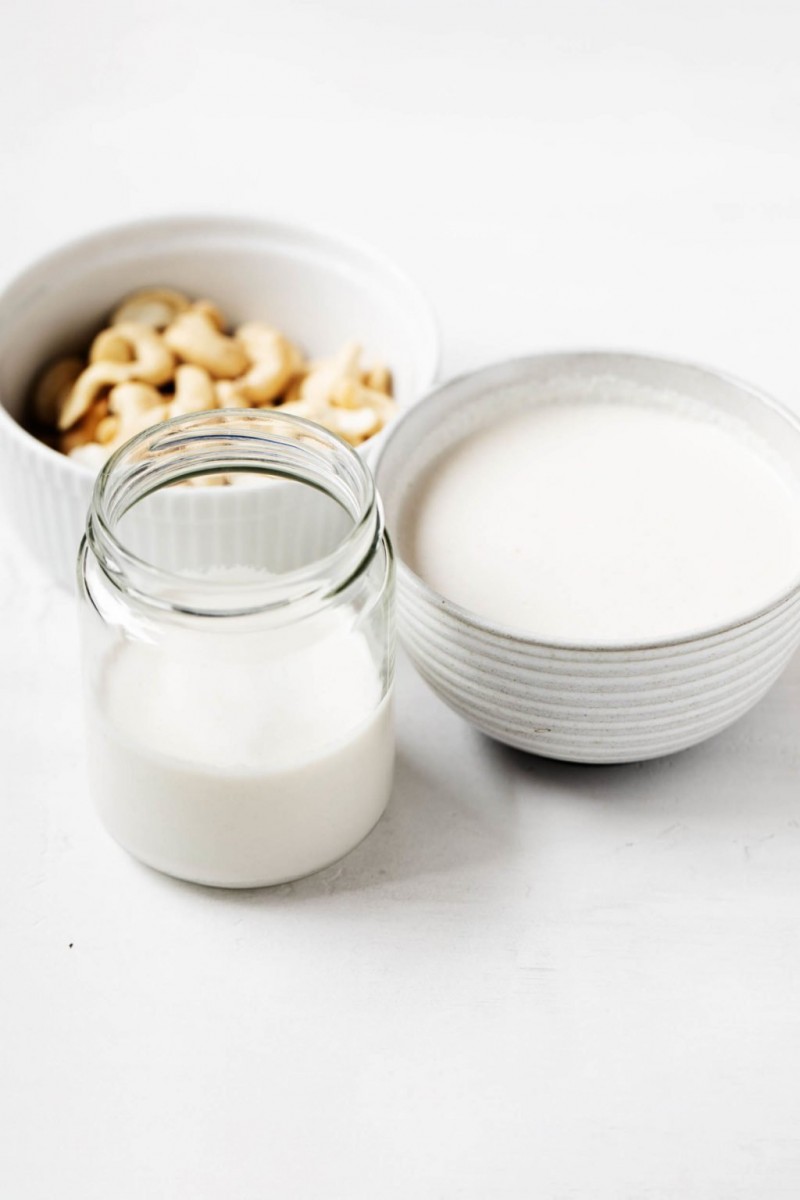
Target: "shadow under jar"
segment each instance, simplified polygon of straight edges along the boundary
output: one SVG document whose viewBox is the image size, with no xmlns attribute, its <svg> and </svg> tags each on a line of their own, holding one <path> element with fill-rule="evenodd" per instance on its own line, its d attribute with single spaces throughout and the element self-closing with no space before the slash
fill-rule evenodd
<svg viewBox="0 0 800 1200">
<path fill-rule="evenodd" d="M 78 563 L 90 782 L 99 814 L 108 832 L 133 856 L 166 874 L 208 885 L 245 888 L 289 881 L 320 869 L 346 854 L 371 830 L 386 808 L 393 775 L 394 563 L 371 477 L 360 458 L 334 436 L 309 422 L 275 412 L 217 412 L 176 419 L 144 433 L 119 450 L 98 476 Z M 224 477 L 227 486 L 192 486 Z"/>
</svg>

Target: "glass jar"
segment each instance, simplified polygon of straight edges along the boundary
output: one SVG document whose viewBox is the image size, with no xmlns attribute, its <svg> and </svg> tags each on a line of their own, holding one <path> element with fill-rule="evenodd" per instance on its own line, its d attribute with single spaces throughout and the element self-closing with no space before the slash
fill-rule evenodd
<svg viewBox="0 0 800 1200">
<path fill-rule="evenodd" d="M 275 411 L 222 411 L 174 419 L 136 436 L 112 457 L 97 480 L 78 563 L 90 784 L 100 816 L 109 833 L 136 858 L 168 874 L 212 886 L 247 887 L 284 882 L 320 869 L 347 853 L 372 829 L 387 805 L 393 771 L 394 565 L 371 475 L 358 455 L 324 428 Z"/>
</svg>

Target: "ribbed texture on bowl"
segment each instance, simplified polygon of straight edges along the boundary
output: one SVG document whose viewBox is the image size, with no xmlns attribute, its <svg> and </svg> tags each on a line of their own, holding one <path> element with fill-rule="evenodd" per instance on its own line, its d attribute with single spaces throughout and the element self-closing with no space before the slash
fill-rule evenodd
<svg viewBox="0 0 800 1200">
<path fill-rule="evenodd" d="M 23 544 L 32 552 L 48 575 L 64 587 L 72 589 L 75 578 L 77 550 L 84 528 L 94 480 L 89 472 L 76 469 L 70 464 L 9 423 L 5 429 L 0 428 L 0 486 L 7 504 L 10 520 Z"/>
<path fill-rule="evenodd" d="M 764 695 L 800 644 L 800 586 L 726 628 L 654 644 L 594 648 L 576 643 L 557 647 L 498 628 L 432 592 L 403 562 L 398 539 L 398 633 L 418 672 L 451 708 L 498 741 L 550 758 L 596 764 L 638 761 L 673 753 L 705 740 L 738 719 Z M 494 418 L 504 404 L 528 403 L 524 391 L 565 370 L 582 374 L 618 372 L 621 377 L 681 389 L 743 419 L 796 470 L 800 471 L 800 422 L 769 398 L 723 376 L 683 364 L 628 355 L 576 354 L 544 356 L 498 365 L 444 385 L 391 430 L 374 468 L 390 531 L 397 526 L 403 506 L 431 458 L 478 424 L 488 405 Z"/>
<path fill-rule="evenodd" d="M 199 489 L 180 489 L 158 495 L 136 521 L 136 537 L 130 547 L 142 558 L 177 571 L 199 569 L 212 560 L 221 565 L 259 565 L 276 572 L 287 571 L 326 554 L 343 534 L 343 511 L 310 488 L 300 492 L 275 480 L 258 487 Z M 72 587 L 75 576 L 77 549 L 83 534 L 94 481 L 92 476 L 37 452 L 37 443 L 20 440 L 16 454 L 10 453 L 11 443 L 0 438 L 0 470 L 14 502 L 17 533 L 34 550 L 48 573 L 65 586 Z"/>
<path fill-rule="evenodd" d="M 438 333 L 429 305 L 413 284 L 392 263 L 357 243 L 274 222 L 232 217 L 175 217 L 142 222 L 105 231 L 69 245 L 29 267 L 0 295 L 0 494 L 19 537 L 55 581 L 70 589 L 74 586 L 76 560 L 95 476 L 39 442 L 18 421 L 31 380 L 48 359 L 85 343 L 121 296 L 139 287 L 161 282 L 186 289 L 191 295 L 211 294 L 235 322 L 269 312 L 311 355 L 330 353 L 350 337 L 363 342 L 367 359 L 386 359 L 393 372 L 399 410 L 408 409 L 434 380 L 438 358 Z M 251 544 L 265 518 L 251 492 L 221 489 L 195 490 L 175 503 L 190 515 L 181 552 L 192 559 L 191 537 L 216 539 L 226 547 L 226 558 L 253 563 Z M 177 533 L 167 520 L 151 522 L 150 537 L 138 546 L 143 556 L 164 560 Z M 287 555 L 313 557 L 315 541 L 325 545 L 330 530 L 308 524 L 308 545 L 287 548 Z"/>
<path fill-rule="evenodd" d="M 484 631 L 452 615 L 401 566 L 398 574 L 399 636 L 419 672 L 448 705 L 482 731 L 507 744 L 551 758 L 585 763 L 618 763 L 660 757 L 702 741 L 731 724 L 761 698 L 782 671 L 800 641 L 800 596 L 726 633 L 652 650 L 563 650 Z"/>
</svg>

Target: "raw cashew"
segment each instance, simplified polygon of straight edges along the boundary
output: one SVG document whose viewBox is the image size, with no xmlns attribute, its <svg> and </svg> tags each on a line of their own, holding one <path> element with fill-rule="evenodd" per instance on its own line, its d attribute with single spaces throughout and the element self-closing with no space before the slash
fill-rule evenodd
<svg viewBox="0 0 800 1200">
<path fill-rule="evenodd" d="M 199 312 L 187 311 L 179 316 L 165 331 L 164 340 L 169 348 L 182 360 L 204 368 L 215 378 L 234 378 L 242 374 L 249 366 L 249 359 L 243 345 L 235 339 L 219 332 L 209 317 Z"/>
<path fill-rule="evenodd" d="M 356 446 L 381 429 L 383 424 L 379 415 L 372 409 L 365 408 L 353 410 L 316 405 L 306 401 L 296 401 L 280 406 L 279 411 L 293 413 L 299 416 L 303 416 L 326 428 L 351 444 Z"/>
<path fill-rule="evenodd" d="M 152 385 L 138 381 L 125 381 L 112 388 L 108 398 L 109 411 L 120 418 L 124 424 L 144 413 L 159 406 L 163 406 L 165 402 L 163 395 Z"/>
<path fill-rule="evenodd" d="M 107 444 L 108 452 L 113 452 L 131 438 L 147 429 L 168 419 L 170 414 L 168 404 L 163 402 L 164 397 L 160 397 L 161 403 L 147 407 L 136 409 L 132 406 L 130 411 L 121 418 L 115 438 Z"/>
<path fill-rule="evenodd" d="M 175 369 L 175 360 L 160 334 L 148 327 L 134 322 L 121 323 L 114 327 L 117 334 L 129 343 L 132 354 L 132 360 L 128 365 L 129 373 L 127 378 L 146 382 L 157 386 L 169 382 L 173 377 Z"/>
<path fill-rule="evenodd" d="M 108 414 L 108 401 L 100 400 L 93 404 L 67 432 L 63 433 L 59 441 L 59 446 L 62 452 L 69 454 L 77 447 L 85 445 L 95 441 L 96 429 Z"/>
<path fill-rule="evenodd" d="M 277 411 L 304 417 L 326 428 L 356 447 L 381 429 L 385 423 L 383 417 L 374 406 L 364 407 L 348 408 L 306 399 L 284 402 Z M 381 395 L 381 399 L 387 400 Z"/>
<path fill-rule="evenodd" d="M 105 390 L 129 378 L 130 364 L 107 362 L 99 362 L 90 365 L 81 372 L 71 390 L 58 416 L 57 426 L 60 431 L 70 430 L 91 408 L 93 404 Z"/>
<path fill-rule="evenodd" d="M 302 369 L 302 358 L 299 352 L 280 332 L 261 322 L 250 322 L 243 325 L 237 330 L 236 337 L 244 346 L 254 365 L 236 382 L 237 391 L 249 402 L 263 405 L 270 404 L 283 393 L 292 379 Z"/>
<path fill-rule="evenodd" d="M 159 330 L 166 328 L 178 314 L 188 309 L 190 301 L 183 293 L 171 289 L 159 288 L 146 288 L 131 294 L 114 311 L 111 318 L 112 326 L 133 322 L 147 326 L 152 329 Z"/>
<path fill-rule="evenodd" d="M 240 391 L 238 381 L 224 380 L 218 380 L 215 385 L 217 407 L 222 409 L 231 408 L 243 409 L 250 407 L 250 403 Z"/>
<path fill-rule="evenodd" d="M 323 418 L 316 418 L 333 432 L 351 444 L 358 445 L 369 437 L 378 432 L 383 427 L 383 422 L 380 416 L 374 409 L 368 408 L 351 409 L 329 408 Z"/>
<path fill-rule="evenodd" d="M 365 386 L 371 389 L 382 393 L 389 397 L 393 395 L 393 386 L 391 373 L 385 365 L 381 364 L 373 367 L 363 373 L 362 380 Z"/>
<path fill-rule="evenodd" d="M 224 315 L 210 299 L 192 300 L 178 290 L 157 287 L 141 289 L 124 299 L 115 309 L 110 327 L 98 333 L 84 359 L 66 358 L 49 366 L 36 384 L 32 399 L 32 414 L 42 440 L 96 467 L 132 436 L 166 419 L 217 408 L 245 409 L 274 406 L 323 425 L 356 446 L 377 432 L 395 415 L 391 374 L 384 364 L 362 369 L 360 345 L 352 341 L 328 359 L 309 364 L 289 339 L 264 321 L 248 321 L 228 336 Z M 222 475 L 211 483 L 231 482 Z"/>
<path fill-rule="evenodd" d="M 288 414 L 303 417 L 321 424 L 324 422 L 325 407 L 303 400 L 290 400 L 280 405 L 277 411 Z"/>
<path fill-rule="evenodd" d="M 94 440 L 101 445 L 105 445 L 111 443 L 118 435 L 120 427 L 120 417 L 110 414 L 101 419 L 98 423 L 94 433 Z"/>
<path fill-rule="evenodd" d="M 56 361 L 47 368 L 37 383 L 34 395 L 33 411 L 37 421 L 44 426 L 54 427 L 75 382 L 83 370 L 83 363 L 80 358 L 72 357 Z"/>
<path fill-rule="evenodd" d="M 332 390 L 330 396 L 331 404 L 338 407 L 353 410 L 364 408 L 371 408 L 388 421 L 395 413 L 395 404 L 384 392 L 367 387 L 350 378 L 339 381 Z"/>
<path fill-rule="evenodd" d="M 190 305 L 190 310 L 206 317 L 218 331 L 224 332 L 226 327 L 227 323 L 221 311 L 213 302 L 208 299 L 201 299 L 194 302 Z"/>
<path fill-rule="evenodd" d="M 116 441 L 114 445 L 115 447 L 139 433 L 153 426 L 169 419 L 170 413 L 169 404 L 162 403 L 158 405 L 144 409 L 132 414 L 129 418 L 123 421 Z"/>
<path fill-rule="evenodd" d="M 100 332 L 93 341 L 89 353 L 89 359 L 90 363 L 101 362 L 119 362 L 125 363 L 133 361 L 134 353 L 130 341 L 122 335 L 117 328 L 109 328 Z"/>
<path fill-rule="evenodd" d="M 333 389 L 340 381 L 348 379 L 359 381 L 359 363 L 361 348 L 356 342 L 350 342 L 345 345 L 335 357 L 316 364 L 301 382 L 299 389 L 299 398 L 326 404 Z"/>
<path fill-rule="evenodd" d="M 286 403 L 297 403 L 301 402 L 301 388 L 306 376 L 301 373 L 292 380 L 286 389 L 280 406 L 285 409 Z"/>
<path fill-rule="evenodd" d="M 181 415 L 211 409 L 216 406 L 216 396 L 214 384 L 209 375 L 203 368 L 188 364 L 183 364 L 177 367 L 175 378 L 175 395 L 171 407 L 171 415 Z"/>
</svg>

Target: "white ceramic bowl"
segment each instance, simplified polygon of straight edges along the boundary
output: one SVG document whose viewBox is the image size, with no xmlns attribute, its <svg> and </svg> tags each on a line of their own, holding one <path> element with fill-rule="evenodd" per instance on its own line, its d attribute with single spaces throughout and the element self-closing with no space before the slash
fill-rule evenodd
<svg viewBox="0 0 800 1200">
<path fill-rule="evenodd" d="M 357 243 L 270 221 L 227 217 L 173 217 L 125 225 L 78 240 L 38 261 L 13 281 L 0 297 L 0 487 L 23 540 L 57 582 L 72 588 L 77 551 L 95 478 L 92 472 L 39 442 L 18 423 L 33 379 L 47 360 L 85 345 L 121 296 L 147 284 L 166 284 L 214 299 L 233 322 L 257 318 L 270 320 L 314 356 L 323 356 L 353 337 L 364 345 L 366 358 L 384 360 L 392 367 L 399 410 L 408 409 L 434 381 L 438 359 L 438 335 L 430 307 L 416 288 L 392 263 Z M 237 529 L 246 499 L 235 488 L 184 493 L 172 504 L 202 506 L 210 521 L 218 516 L 225 530 Z"/>
<path fill-rule="evenodd" d="M 560 760 L 597 763 L 636 761 L 668 754 L 704 740 L 737 719 L 762 697 L 787 663 L 800 640 L 800 582 L 758 612 L 747 612 L 724 628 L 701 629 L 687 639 L 604 648 L 540 642 L 488 622 L 435 593 L 403 561 L 398 562 L 399 635 L 419 672 L 449 706 L 490 736 L 510 745 Z M 535 402 L 541 384 L 567 374 L 579 380 L 603 375 L 674 390 L 720 408 L 745 422 L 800 474 L 800 421 L 769 398 L 730 378 L 686 364 L 622 354 L 567 354 L 535 357 L 493 366 L 444 385 L 393 427 L 376 457 L 375 472 L 390 531 L 397 523 L 402 505 L 434 456 L 498 414 Z"/>
</svg>

